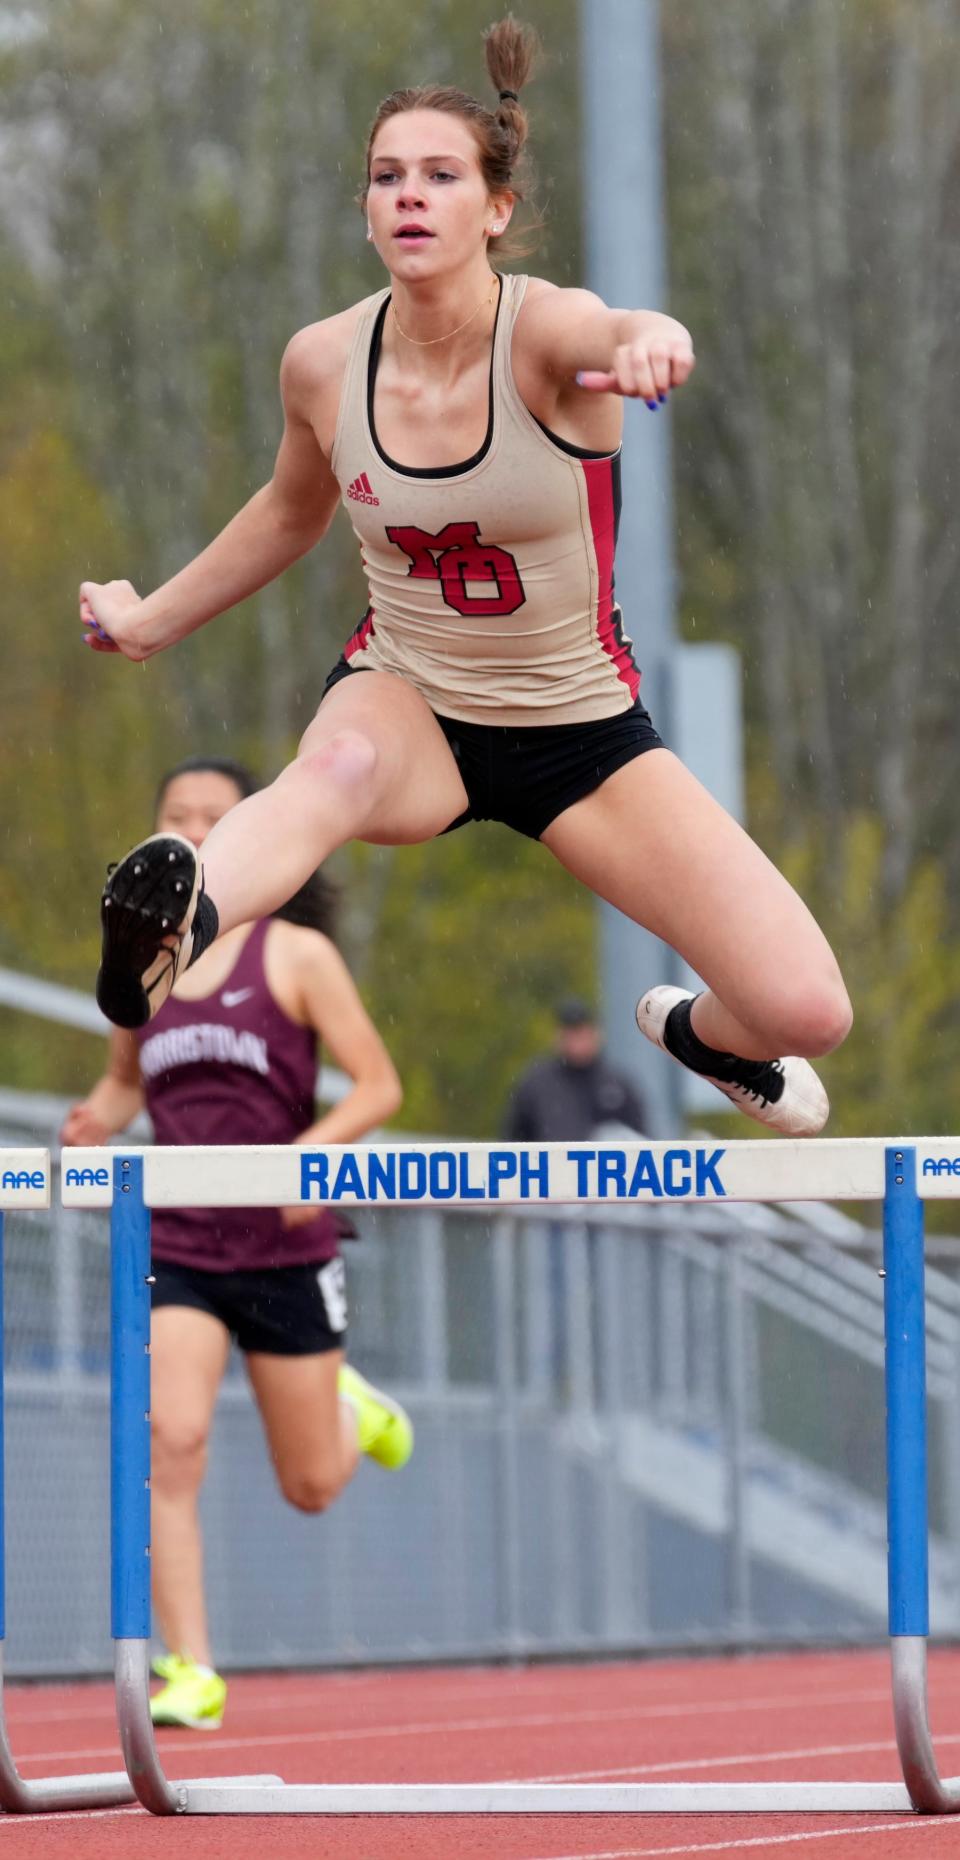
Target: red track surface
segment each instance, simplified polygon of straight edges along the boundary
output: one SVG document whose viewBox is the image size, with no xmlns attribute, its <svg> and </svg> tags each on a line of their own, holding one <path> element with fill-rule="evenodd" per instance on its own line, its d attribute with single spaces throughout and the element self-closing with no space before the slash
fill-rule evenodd
<svg viewBox="0 0 960 1860">
<path fill-rule="evenodd" d="M 221 1734 L 160 1733 L 162 1759 L 170 1777 L 276 1771 L 287 1781 L 548 1780 L 864 1780 L 897 1778 L 886 1657 L 870 1652 L 523 1670 L 455 1670 L 323 1676 L 259 1676 L 231 1680 L 227 1721 Z M 376 1818 L 153 1818 L 136 1808 L 0 1819 L 0 1859 L 171 1856 L 265 1860 L 304 1855 L 340 1860 L 627 1860 L 628 1856 L 746 1854 L 750 1860 L 808 1852 L 817 1860 L 878 1860 L 879 1856 L 960 1853 L 960 1820 L 884 1816 Z M 120 1767 L 110 1689 L 99 1686 L 9 1688 L 10 1740 L 26 1777 Z M 949 1652 L 931 1659 L 931 1710 L 944 1774 L 960 1770 L 960 1654 Z"/>
</svg>

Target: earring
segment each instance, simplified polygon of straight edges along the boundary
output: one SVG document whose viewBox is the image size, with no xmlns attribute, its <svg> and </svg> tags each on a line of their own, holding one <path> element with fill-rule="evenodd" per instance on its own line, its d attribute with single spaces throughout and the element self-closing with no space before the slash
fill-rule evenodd
<svg viewBox="0 0 960 1860">
<path fill-rule="evenodd" d="M 373 241 L 373 232 L 372 227 L 368 222 L 366 237 L 368 241 Z"/>
<path fill-rule="evenodd" d="M 498 222 L 492 226 L 492 234 L 499 234 L 503 231 L 502 223 Z"/>
</svg>

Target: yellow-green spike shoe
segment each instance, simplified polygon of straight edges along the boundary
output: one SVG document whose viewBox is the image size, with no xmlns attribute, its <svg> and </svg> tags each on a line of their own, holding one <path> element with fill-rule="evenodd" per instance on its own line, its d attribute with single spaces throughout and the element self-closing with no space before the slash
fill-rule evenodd
<svg viewBox="0 0 960 1860">
<path fill-rule="evenodd" d="M 153 1724 L 159 1726 L 178 1726 L 201 1730 L 218 1730 L 222 1724 L 227 1688 L 223 1678 L 210 1668 L 178 1655 L 161 1656 L 153 1663 L 155 1671 L 167 1682 L 150 1700 L 150 1713 Z"/>
<path fill-rule="evenodd" d="M 351 1366 L 344 1364 L 339 1371 L 339 1391 L 342 1398 L 349 1402 L 356 1416 L 360 1450 L 386 1468 L 398 1469 L 405 1465 L 414 1450 L 414 1431 L 410 1417 L 400 1405 L 372 1385 Z"/>
</svg>

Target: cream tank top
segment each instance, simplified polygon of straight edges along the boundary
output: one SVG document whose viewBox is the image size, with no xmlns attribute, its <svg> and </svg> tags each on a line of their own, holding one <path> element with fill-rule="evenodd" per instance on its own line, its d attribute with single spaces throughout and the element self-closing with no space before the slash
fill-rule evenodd
<svg viewBox="0 0 960 1860">
<path fill-rule="evenodd" d="M 344 650 L 351 668 L 369 667 L 403 676 L 420 692 L 434 711 L 455 720 L 512 726 L 580 723 L 610 717 L 632 708 L 640 678 L 614 597 L 614 555 L 620 504 L 619 455 L 591 454 L 549 434 L 525 407 L 512 377 L 510 340 L 529 280 L 522 275 L 503 275 L 491 359 L 488 429 L 481 450 L 458 466 L 407 469 L 387 456 L 376 437 L 373 388 L 390 291 L 376 294 L 362 308 L 344 377 L 331 464 L 362 552 L 371 604 Z"/>
</svg>

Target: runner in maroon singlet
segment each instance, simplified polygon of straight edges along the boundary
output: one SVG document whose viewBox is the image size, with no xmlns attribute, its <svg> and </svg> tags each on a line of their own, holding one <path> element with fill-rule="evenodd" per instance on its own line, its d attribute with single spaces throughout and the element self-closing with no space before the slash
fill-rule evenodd
<svg viewBox="0 0 960 1860">
<path fill-rule="evenodd" d="M 324 1510 L 356 1470 L 359 1445 L 385 1464 L 403 1464 L 413 1442 L 406 1416 L 345 1366 L 346 1305 L 340 1245 L 344 1217 L 300 1208 L 159 1211 L 153 1216 L 152 1425 L 152 1573 L 156 1614 L 171 1656 L 158 1664 L 167 1684 L 153 1702 L 155 1722 L 215 1726 L 221 1721 L 226 1685 L 212 1667 L 204 1599 L 198 1501 L 214 1404 L 233 1338 L 242 1350 L 282 1492 L 306 1512 Z M 330 917 L 330 889 L 315 879 L 276 917 L 236 928 L 181 980 L 153 1021 L 138 1033 L 114 1032 L 107 1073 L 68 1117 L 62 1137 L 69 1144 L 103 1143 L 146 1106 L 159 1144 L 354 1142 L 396 1110 L 401 1096 L 396 1072 L 324 927 Z M 163 779 L 158 800 L 158 824 L 199 846 L 216 821 L 257 785 L 239 763 L 195 758 Z M 340 1104 L 315 1121 L 318 1035 L 354 1084 Z"/>
</svg>

